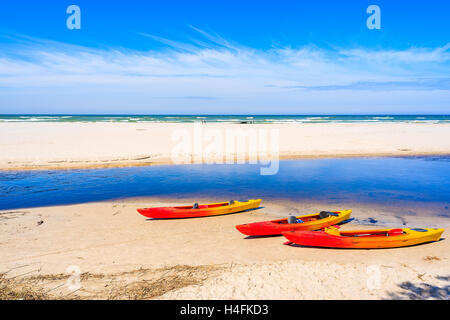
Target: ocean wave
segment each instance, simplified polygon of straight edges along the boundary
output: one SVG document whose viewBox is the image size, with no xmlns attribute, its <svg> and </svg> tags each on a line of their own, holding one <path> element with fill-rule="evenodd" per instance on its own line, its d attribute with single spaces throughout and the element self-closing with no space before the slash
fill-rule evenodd
<svg viewBox="0 0 450 320">
<path fill-rule="evenodd" d="M 422 116 L 386 116 L 382 115 L 376 116 L 357 116 L 353 115 L 343 116 L 315 116 L 261 116 L 257 115 L 253 116 L 176 116 L 159 116 L 155 115 L 151 116 L 127 116 L 71 115 L 0 115 L 0 122 L 78 122 L 82 123 L 91 122 L 105 122 L 109 123 L 113 122 L 146 123 L 193 123 L 201 120 L 205 120 L 210 123 L 230 123 L 249 122 L 259 124 L 270 124 L 333 123 L 378 123 L 385 122 L 390 123 L 394 122 L 399 123 L 431 123 L 436 124 L 441 123 L 450 123 L 450 116 L 446 115 Z"/>
</svg>

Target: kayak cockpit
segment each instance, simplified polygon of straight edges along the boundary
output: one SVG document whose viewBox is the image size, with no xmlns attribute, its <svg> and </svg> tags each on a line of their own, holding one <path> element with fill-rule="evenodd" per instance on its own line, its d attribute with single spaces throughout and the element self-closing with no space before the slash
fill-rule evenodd
<svg viewBox="0 0 450 320">
<path fill-rule="evenodd" d="M 195 203 L 194 205 L 188 206 L 176 206 L 172 208 L 176 209 L 180 209 L 184 210 L 189 209 L 197 209 L 216 208 L 223 207 L 232 205 L 236 204 L 234 200 L 232 200 L 228 202 L 215 203 L 211 204 L 201 204 Z M 249 201 L 244 201 L 246 202 L 248 202 Z M 239 201 L 242 202 L 244 202 L 243 201 Z"/>
<path fill-rule="evenodd" d="M 302 216 L 301 221 L 297 221 L 301 219 L 297 217 L 295 224 L 296 223 L 302 223 L 315 221 L 319 219 L 320 219 L 318 213 L 317 215 L 313 215 L 308 217 L 303 217 Z M 280 219 L 282 220 L 275 221 L 275 223 L 280 224 L 289 224 L 288 219 Z"/>
<path fill-rule="evenodd" d="M 172 207 L 175 209 L 180 209 L 184 210 L 189 209 L 197 209 L 212 208 L 221 207 L 229 205 L 228 201 L 223 203 L 212 204 L 198 205 L 179 206 Z"/>
<path fill-rule="evenodd" d="M 386 237 L 397 236 L 405 234 L 405 232 L 401 229 L 389 229 L 391 230 L 370 231 L 343 231 L 339 232 L 339 235 L 343 237 Z"/>
<path fill-rule="evenodd" d="M 330 215 L 335 217 L 339 215 L 339 214 L 340 213 L 323 211 L 319 213 L 306 216 L 296 217 L 296 218 L 295 222 L 289 222 L 289 218 L 287 219 L 283 219 L 273 222 L 280 224 L 305 223 L 310 222 L 311 222 L 322 219 L 328 218 Z"/>
</svg>

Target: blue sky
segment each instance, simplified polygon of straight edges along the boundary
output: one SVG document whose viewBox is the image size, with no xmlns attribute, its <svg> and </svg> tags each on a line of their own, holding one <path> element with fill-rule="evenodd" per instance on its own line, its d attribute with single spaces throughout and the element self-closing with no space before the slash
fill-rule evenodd
<svg viewBox="0 0 450 320">
<path fill-rule="evenodd" d="M 0 113 L 120 113 L 243 114 L 333 114 L 352 113 L 375 114 L 450 113 L 450 3 L 446 1 L 184 1 L 16 1 L 2 1 L 0 13 Z M 81 30 L 69 30 L 66 26 L 66 7 L 76 3 L 81 9 Z M 373 4 L 381 7 L 381 30 L 369 30 L 366 25 L 368 6 Z"/>
</svg>

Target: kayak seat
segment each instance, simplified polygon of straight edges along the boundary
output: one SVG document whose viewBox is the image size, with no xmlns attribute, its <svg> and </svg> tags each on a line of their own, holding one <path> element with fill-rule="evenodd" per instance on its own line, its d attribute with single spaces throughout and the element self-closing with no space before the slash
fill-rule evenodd
<svg viewBox="0 0 450 320">
<path fill-rule="evenodd" d="M 327 218 L 329 216 L 329 212 L 325 211 L 321 211 L 319 214 L 319 218 L 322 219 Z"/>
<path fill-rule="evenodd" d="M 288 216 L 288 219 L 287 217 L 288 224 L 295 224 L 297 219 L 296 216 Z"/>
<path fill-rule="evenodd" d="M 193 208 L 194 209 L 198 209 L 199 208 L 199 204 L 198 203 L 194 203 Z"/>
<path fill-rule="evenodd" d="M 228 204 L 231 205 L 235 204 L 235 201 L 234 200 L 230 200 Z"/>
<path fill-rule="evenodd" d="M 321 211 L 319 215 L 320 219 L 327 218 L 325 217 L 332 216 L 340 216 L 336 213 L 327 211 Z"/>
</svg>

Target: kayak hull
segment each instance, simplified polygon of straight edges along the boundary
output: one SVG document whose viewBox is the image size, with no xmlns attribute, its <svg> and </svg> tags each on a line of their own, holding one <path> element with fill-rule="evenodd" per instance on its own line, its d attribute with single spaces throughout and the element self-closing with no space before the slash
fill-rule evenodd
<svg viewBox="0 0 450 320">
<path fill-rule="evenodd" d="M 363 230 L 355 231 L 343 231 L 336 234 L 331 234 L 324 231 L 309 231 L 303 232 L 293 231 L 283 232 L 283 236 L 293 243 L 304 246 L 335 248 L 358 248 L 362 249 L 393 248 L 410 246 L 439 240 L 444 230 L 435 228 L 431 229 L 411 229 L 406 228 L 402 229 Z M 388 232 L 400 230 L 399 234 L 388 235 Z"/>
<path fill-rule="evenodd" d="M 288 224 L 286 218 L 276 220 L 259 222 L 247 224 L 237 225 L 236 229 L 245 235 L 250 236 L 261 236 L 280 235 L 284 232 L 297 230 L 298 231 L 307 231 L 318 230 L 328 226 L 337 224 L 345 220 L 349 219 L 352 211 L 351 210 L 335 211 L 338 216 L 331 216 L 321 219 L 316 219 L 320 213 L 318 213 L 300 216 L 295 217 L 304 221 L 306 221 L 302 223 Z"/>
<path fill-rule="evenodd" d="M 258 208 L 262 199 L 254 199 L 256 200 L 240 201 L 234 201 L 233 205 L 226 202 L 207 204 L 200 205 L 194 209 L 193 206 L 168 207 L 146 208 L 136 209 L 140 214 L 148 218 L 163 219 L 169 219 L 202 217 L 213 216 L 235 213 L 257 208 Z"/>
</svg>

